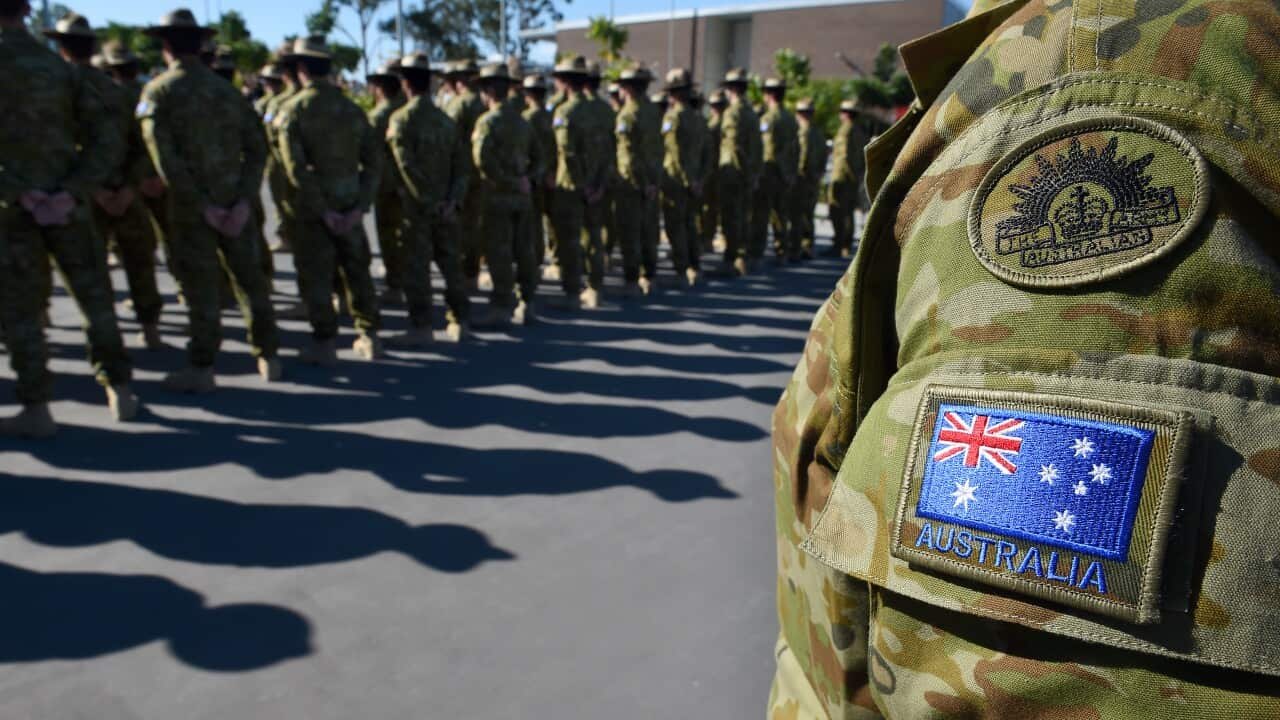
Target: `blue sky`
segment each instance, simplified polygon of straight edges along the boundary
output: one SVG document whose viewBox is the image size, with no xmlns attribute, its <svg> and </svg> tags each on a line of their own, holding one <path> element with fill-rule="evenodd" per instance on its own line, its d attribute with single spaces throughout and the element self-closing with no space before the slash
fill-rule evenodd
<svg viewBox="0 0 1280 720">
<path fill-rule="evenodd" d="M 275 47 L 287 35 L 304 33 L 303 18 L 320 5 L 320 0 L 259 0 L 255 2 L 240 0 L 120 0 L 62 0 L 62 3 L 87 16 L 95 26 L 111 20 L 129 24 L 145 24 L 153 22 L 180 2 L 185 2 L 203 22 L 208 14 L 216 17 L 219 11 L 236 10 L 246 18 L 251 33 L 271 47 Z M 671 0 L 574 0 L 560 6 L 565 19 L 571 20 L 609 14 L 611 8 L 618 15 L 659 12 L 671 10 Z M 761 0 L 675 0 L 676 10 L 744 4 Z M 393 38 L 385 38 L 375 44 L 371 54 L 376 61 L 394 53 L 396 49 Z M 344 16 L 343 23 L 355 33 L 357 26 L 350 14 Z M 395 2 L 387 2 L 387 17 L 394 16 Z M 415 0 L 405 0 L 406 9 L 416 4 Z M 32 5 L 39 8 L 40 0 L 32 0 Z M 961 0 L 968 7 L 970 0 Z M 540 56 L 550 50 L 544 49 Z"/>
</svg>

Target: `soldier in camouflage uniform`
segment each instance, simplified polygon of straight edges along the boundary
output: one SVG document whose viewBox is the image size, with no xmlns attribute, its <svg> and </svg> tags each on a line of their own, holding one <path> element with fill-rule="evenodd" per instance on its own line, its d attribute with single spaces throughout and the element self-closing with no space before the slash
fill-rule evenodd
<svg viewBox="0 0 1280 720">
<path fill-rule="evenodd" d="M 482 68 L 479 77 L 479 89 L 488 111 L 478 119 L 471 141 L 472 154 L 481 188 L 485 253 L 492 281 L 492 289 L 486 315 L 475 324 L 490 327 L 531 323 L 534 319 L 534 298 L 539 278 L 539 263 L 528 227 L 533 221 L 532 188 L 545 175 L 544 162 L 532 127 L 522 118 L 518 109 L 506 100 L 511 82 L 506 64 L 491 64 Z"/>
<path fill-rule="evenodd" d="M 446 78 L 454 92 L 442 109 L 457 126 L 462 138 L 467 139 L 471 137 L 477 119 L 485 112 L 485 108 L 474 88 L 474 81 L 479 69 L 473 60 L 461 60 L 448 64 L 446 71 Z M 483 251 L 481 204 L 479 188 L 472 184 L 468 190 L 458 223 L 454 226 L 459 234 L 463 255 L 463 272 L 469 287 L 477 287 Z M 467 158 L 470 163 L 471 154 L 468 149 Z M 474 168 L 470 168 L 469 176 L 474 174 Z"/>
<path fill-rule="evenodd" d="M 688 287 L 696 287 L 700 272 L 700 241 L 696 224 L 696 219 L 711 159 L 707 149 L 710 139 L 704 120 L 691 106 L 692 78 L 688 70 L 680 68 L 668 73 L 665 85 L 670 107 L 662 122 L 661 129 L 665 149 L 663 166 L 662 203 L 666 232 L 671 248 L 671 257 L 677 276 L 682 276 Z"/>
<path fill-rule="evenodd" d="M 855 212 L 863 183 L 863 174 L 865 166 L 863 151 L 868 141 L 861 124 L 857 122 L 857 104 L 847 99 L 840 104 L 840 126 L 833 141 L 831 181 L 828 194 L 829 214 L 833 227 L 834 239 L 829 255 L 847 257 L 851 256 L 854 239 Z"/>
<path fill-rule="evenodd" d="M 804 99 L 796 104 L 796 116 L 799 127 L 799 163 L 796 188 L 793 194 L 793 214 L 790 226 L 792 234 L 792 246 L 798 248 L 801 259 L 812 259 L 815 239 L 814 217 L 828 158 L 828 147 L 826 135 L 820 127 L 813 122 L 814 106 L 812 100 Z"/>
<path fill-rule="evenodd" d="M 720 124 L 721 140 L 718 161 L 718 174 L 721 209 L 721 222 L 726 244 L 720 274 L 746 275 L 751 269 L 748 259 L 749 222 L 751 217 L 748 200 L 760 183 L 762 152 L 758 118 L 745 97 L 748 80 L 747 72 L 739 67 L 727 72 L 723 82 L 723 87 L 729 103 L 722 114 Z"/>
<path fill-rule="evenodd" d="M 277 229 L 278 243 L 272 247 L 273 251 L 289 250 L 296 220 L 295 203 L 291 193 L 291 187 L 281 161 L 277 119 L 282 109 L 301 89 L 293 65 L 279 61 L 292 47 L 285 46 L 278 49 L 276 55 L 282 88 L 265 103 L 261 116 L 266 133 L 269 152 L 266 174 L 268 187 L 277 211 L 278 225 Z M 305 313 L 305 308 L 297 308 Z"/>
<path fill-rule="evenodd" d="M 600 96 L 601 70 L 599 62 L 591 61 L 587 63 L 586 83 L 582 98 L 589 124 L 587 132 L 588 144 L 589 191 L 586 198 L 581 236 L 582 256 L 587 276 L 587 287 L 581 292 L 582 307 L 591 308 L 598 307 L 603 290 L 606 261 L 604 246 L 604 233 L 609 224 L 612 213 L 614 186 L 617 180 L 614 113 L 607 100 Z"/>
<path fill-rule="evenodd" d="M 793 213 L 791 209 L 799 164 L 799 149 L 798 126 L 794 117 L 784 106 L 786 83 L 778 78 L 768 78 L 764 83 L 765 113 L 759 118 L 764 164 L 760 182 L 754 194 L 751 241 L 748 260 L 757 260 L 762 257 L 766 247 L 768 231 L 772 226 L 774 241 L 774 251 L 779 262 L 799 259 L 799 248 L 792 245 L 790 222 Z"/>
<path fill-rule="evenodd" d="M 728 102 L 723 91 L 717 90 L 709 96 L 707 103 L 709 111 L 707 122 L 709 137 L 708 150 L 710 154 L 709 171 L 705 185 L 700 223 L 700 235 L 702 243 L 702 253 L 712 249 L 720 228 L 721 211 L 720 196 L 720 186 L 718 170 L 721 141 L 721 118 Z"/>
<path fill-rule="evenodd" d="M 109 69 L 119 97 L 120 122 L 126 129 L 126 149 L 123 163 L 95 194 L 95 223 L 107 245 L 117 253 L 124 268 L 134 311 L 141 328 L 139 339 L 149 350 L 157 350 L 163 347 L 158 325 L 163 304 L 157 285 L 155 255 L 158 243 L 156 225 L 144 200 L 148 196 L 157 198 L 163 194 L 163 183 L 155 172 L 133 112 L 141 95 L 141 85 L 136 82 L 139 59 L 121 45 L 113 43 L 104 48 L 102 56 L 103 66 Z"/>
<path fill-rule="evenodd" d="M 252 215 L 252 200 L 259 195 L 267 150 L 263 132 L 250 106 L 235 89 L 210 71 L 199 58 L 200 41 L 213 31 L 199 26 L 189 10 L 176 10 L 145 32 L 161 40 L 169 69 L 145 85 L 136 112 L 152 162 L 168 185 L 168 216 L 174 239 L 170 246 L 170 267 L 186 300 L 190 325 L 189 366 L 165 377 L 165 387 L 178 392 L 204 393 L 216 389 L 213 363 L 221 342 L 219 283 L 222 272 L 228 276 L 249 328 L 249 338 L 261 377 L 270 382 L 281 377 L 275 318 L 261 264 L 262 245 Z"/>
<path fill-rule="evenodd" d="M 389 145 L 385 144 L 390 117 L 407 102 L 401 90 L 401 78 L 396 72 L 400 60 L 396 57 L 384 64 L 378 72 L 369 74 L 367 78 L 375 100 L 375 105 L 369 112 L 369 120 L 378 138 L 384 139 L 385 153 L 382 177 L 374 207 L 379 249 L 386 272 L 385 278 L 386 286 L 381 298 L 384 305 L 398 303 L 403 297 L 404 257 L 399 235 L 403 220 L 403 209 L 399 184 L 399 173 Z"/>
<path fill-rule="evenodd" d="M 280 156 L 297 207 L 296 236 L 292 240 L 300 292 L 312 327 L 313 342 L 300 356 L 304 363 L 329 367 L 337 362 L 338 317 L 331 299 L 335 275 L 339 277 L 358 335 L 351 348 L 362 360 L 375 360 L 384 354 L 378 334 L 382 321 L 370 271 L 371 256 L 363 220 L 375 201 L 385 150 L 360 108 L 330 81 L 331 59 L 322 37 L 299 38 L 285 61 L 294 64 L 303 88 L 283 106 L 276 120 Z"/>
<path fill-rule="evenodd" d="M 616 163 L 618 180 L 612 193 L 623 260 L 626 295 L 632 297 L 641 294 L 648 295 L 656 288 L 657 268 L 657 245 L 649 231 L 657 221 L 656 214 L 650 215 L 650 200 L 656 198 L 662 177 L 662 119 L 657 109 L 647 98 L 646 89 L 650 81 L 649 70 L 638 67 L 624 70 L 619 80 L 624 103 L 617 114 L 615 128 Z"/>
<path fill-rule="evenodd" d="M 389 343 L 400 347 L 421 347 L 432 341 L 432 291 L 430 267 L 433 260 L 444 278 L 447 315 L 447 337 L 454 342 L 462 341 L 468 333 L 469 305 L 462 269 L 462 251 L 456 226 L 471 177 L 470 144 L 450 118 L 432 102 L 430 91 L 432 74 L 429 59 L 423 53 L 412 53 L 401 60 L 397 69 L 408 102 L 390 117 L 386 136 L 399 178 L 397 184 L 403 210 L 403 224 L 400 230 L 404 267 L 403 280 L 411 327 L 407 333 L 390 338 Z"/>
<path fill-rule="evenodd" d="M 593 131 L 593 113 L 587 108 L 584 96 L 587 72 L 586 60 L 580 55 L 558 62 L 552 73 L 560 99 L 553 112 L 553 129 L 555 133 L 557 166 L 551 204 L 552 234 L 564 297 L 554 303 L 567 310 L 575 310 L 581 307 L 583 247 L 580 240 L 588 200 L 600 201 L 603 191 L 598 184 L 602 175 L 596 144 L 591 135 Z"/>
<path fill-rule="evenodd" d="M 23 21 L 29 10 L 27 3 L 7 0 L 0 2 L 0 71 L 7 80 L 6 94 L 24 101 L 0 117 L 0 259 L 0 323 L 17 380 L 14 393 L 23 408 L 16 416 L 0 420 L 1 433 L 44 438 L 57 432 L 48 404 L 52 396 L 52 378 L 42 323 L 49 258 L 59 267 L 65 285 L 83 312 L 89 343 L 89 356 L 96 378 L 107 389 L 108 403 L 116 420 L 132 419 L 139 405 L 128 385 L 131 369 L 116 322 L 104 251 L 93 230 L 88 197 L 108 176 L 125 151 L 116 109 L 107 106 L 79 67 L 66 64 L 28 33 Z M 73 30 L 74 21 L 59 24 L 58 30 Z M 84 41 L 92 48 L 91 30 Z"/>
<path fill-rule="evenodd" d="M 259 72 L 259 80 L 262 90 L 262 94 L 254 103 L 254 108 L 260 119 L 264 116 L 272 99 L 284 90 L 285 86 L 282 72 L 276 63 L 271 62 L 261 68 Z"/>
<path fill-rule="evenodd" d="M 866 184 L 874 200 L 855 259 L 816 318 L 802 362 L 773 415 L 780 621 L 770 718 L 1280 718 L 1280 591 L 1274 521 L 1279 516 L 1280 278 L 1274 227 L 1280 215 L 1280 64 L 1275 63 L 1280 9 L 1270 1 L 1155 3 L 1017 0 L 997 5 L 978 2 L 968 20 L 902 47 L 917 99 L 901 121 L 867 148 Z"/>
<path fill-rule="evenodd" d="M 547 251 L 547 227 L 550 222 L 550 197 L 555 184 L 556 158 L 556 146 L 551 114 L 546 108 L 547 89 L 545 80 L 540 74 L 525 77 L 522 84 L 526 107 L 521 115 L 533 129 L 535 140 L 544 163 L 544 176 L 535 179 L 533 194 L 534 204 L 534 218 L 528 225 L 528 232 L 533 234 L 533 245 L 538 263 L 542 263 Z"/>
</svg>

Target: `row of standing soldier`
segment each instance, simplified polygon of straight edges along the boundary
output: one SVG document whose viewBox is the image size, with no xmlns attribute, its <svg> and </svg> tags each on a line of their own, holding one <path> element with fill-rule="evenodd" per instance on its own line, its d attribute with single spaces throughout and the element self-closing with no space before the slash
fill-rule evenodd
<svg viewBox="0 0 1280 720">
<path fill-rule="evenodd" d="M 249 343 L 265 382 L 282 376 L 261 186 L 264 172 L 279 216 L 281 242 L 293 253 L 302 304 L 296 309 L 312 326 L 312 341 L 298 356 L 303 364 L 336 364 L 340 296 L 356 325 L 355 354 L 368 361 L 383 356 L 380 303 L 406 303 L 410 328 L 385 340 L 392 347 L 421 347 L 433 341 L 431 262 L 445 279 L 446 338 L 460 342 L 472 328 L 531 324 L 539 276 L 558 279 L 564 294 L 547 302 L 566 311 L 600 305 L 609 255 L 621 250 L 625 298 L 657 291 L 659 224 L 665 228 L 678 284 L 694 288 L 702 278 L 700 258 L 720 226 L 724 235 L 721 275 L 752 273 L 763 257 L 770 223 L 780 262 L 812 256 L 814 210 L 827 159 L 827 143 L 803 101 L 795 118 L 783 108 L 784 84 L 765 82 L 766 111 L 759 118 L 746 101 L 747 73 L 730 70 L 704 118 L 688 72 L 674 69 L 665 79 L 665 111 L 646 96 L 652 77 L 641 67 L 622 73 L 616 107 L 601 93 L 599 71 L 579 56 L 556 64 L 553 95 L 540 77 L 512 78 L 505 65 L 449 64 L 438 104 L 432 99 L 433 67 L 420 52 L 400 59 L 369 78 L 379 103 L 367 116 L 329 79 L 332 62 L 321 38 L 299 39 L 262 72 L 271 92 L 252 107 L 210 64 L 212 29 L 200 26 L 190 11 L 179 8 L 145 31 L 161 43 L 168 69 L 140 88 L 137 59 L 120 47 L 107 47 L 93 69 L 94 33 L 83 16 L 68 15 L 46 34 L 58 43 L 60 60 L 25 32 L 26 1 L 0 0 L 4 39 L 0 60 L 6 75 L 58 80 L 16 89 L 41 125 L 35 136 L 11 118 L 0 141 L 5 167 L 0 263 L 4 286 L 3 323 L 23 410 L 0 424 L 7 433 L 44 437 L 57 430 L 48 408 L 52 384 L 42 322 L 50 294 L 50 258 L 86 319 L 90 360 L 116 420 L 134 418 L 139 401 L 129 388 L 130 365 L 116 321 L 106 261 L 108 243 L 121 260 L 145 347 L 161 347 L 155 249 L 161 243 L 189 314 L 188 366 L 165 376 L 166 389 L 201 394 L 216 389 L 213 366 L 222 338 L 221 301 L 233 295 L 247 320 Z M 850 252 L 863 139 L 846 102 L 835 147 L 830 200 L 838 254 Z M 388 287 L 376 294 L 363 217 L 373 210 Z M 472 318 L 468 292 L 483 284 L 489 291 L 489 303 Z"/>
</svg>

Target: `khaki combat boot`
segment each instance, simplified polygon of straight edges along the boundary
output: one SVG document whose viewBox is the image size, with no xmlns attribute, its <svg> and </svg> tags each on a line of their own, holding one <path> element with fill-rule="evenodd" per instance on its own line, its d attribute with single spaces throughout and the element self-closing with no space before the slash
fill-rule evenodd
<svg viewBox="0 0 1280 720">
<path fill-rule="evenodd" d="M 712 241 L 711 246 L 713 251 L 717 253 L 724 253 L 727 247 L 727 241 L 723 235 L 717 235 Z"/>
<path fill-rule="evenodd" d="M 311 344 L 299 354 L 299 361 L 308 365 L 331 368 L 337 365 L 338 360 L 334 338 L 329 338 L 322 340 L 313 340 Z"/>
<path fill-rule="evenodd" d="M 739 276 L 745 276 L 751 273 L 751 269 L 746 259 L 742 257 L 734 259 L 733 266 L 734 273 Z"/>
<path fill-rule="evenodd" d="M 493 289 L 492 277 L 488 269 L 480 272 L 476 280 L 476 286 L 477 290 L 487 292 Z"/>
<path fill-rule="evenodd" d="M 467 323 L 451 322 L 446 327 L 445 336 L 451 343 L 459 343 L 470 337 L 470 331 Z"/>
<path fill-rule="evenodd" d="M 686 279 L 687 287 L 692 288 L 696 287 L 700 280 L 700 274 L 698 270 L 693 268 L 688 268 L 685 273 Z"/>
<path fill-rule="evenodd" d="M 282 364 L 278 357 L 259 357 L 257 360 L 257 368 L 259 376 L 266 382 L 276 382 L 281 380 L 283 373 Z"/>
<path fill-rule="evenodd" d="M 336 314 L 340 316 L 350 316 L 350 310 L 345 293 L 336 293 L 333 298 L 333 307 Z"/>
<path fill-rule="evenodd" d="M 638 282 L 638 286 L 640 291 L 644 296 L 648 296 L 652 294 L 656 291 L 657 287 L 656 283 L 651 278 L 645 277 L 641 277 Z"/>
<path fill-rule="evenodd" d="M 579 297 L 581 307 L 588 309 L 595 309 L 599 307 L 600 303 L 598 290 L 588 287 L 582 291 Z"/>
<path fill-rule="evenodd" d="M 189 366 L 183 369 L 166 375 L 162 384 L 165 389 L 174 392 L 189 394 L 205 394 L 213 392 L 216 388 L 216 381 L 212 367 L 201 368 Z"/>
<path fill-rule="evenodd" d="M 144 345 L 147 350 L 156 351 L 163 349 L 164 345 L 159 328 L 157 324 L 152 323 L 143 325 L 138 337 L 139 341 Z"/>
<path fill-rule="evenodd" d="M 559 266 L 556 264 L 550 264 L 543 268 L 542 275 L 542 279 L 550 281 L 557 281 L 561 279 L 561 274 Z"/>
<path fill-rule="evenodd" d="M 363 334 L 355 340 L 352 346 L 353 351 L 363 360 L 370 361 L 385 357 L 385 352 L 382 341 L 375 335 Z"/>
<path fill-rule="evenodd" d="M 532 302 L 527 302 L 522 300 L 518 304 L 512 314 L 512 322 L 517 325 L 524 326 L 531 325 L 536 322 L 536 316 L 534 306 Z"/>
<path fill-rule="evenodd" d="M 106 392 L 109 410 L 116 421 L 126 422 L 135 418 L 138 412 L 140 404 L 136 396 L 127 384 L 122 384 L 107 387 Z"/>
<path fill-rule="evenodd" d="M 435 341 L 430 325 L 424 327 L 414 327 L 404 333 L 391 336 L 386 341 L 387 346 L 395 348 L 405 348 L 414 349 L 428 347 Z"/>
<path fill-rule="evenodd" d="M 477 315 L 472 317 L 471 322 L 473 327 L 485 329 L 498 329 L 507 327 L 511 324 L 512 316 L 512 309 L 491 304 Z"/>
<path fill-rule="evenodd" d="M 51 437 L 56 434 L 57 427 L 52 417 L 47 403 L 36 403 L 24 406 L 17 415 L 7 418 L 0 419 L 0 434 L 14 436 L 39 439 Z"/>
</svg>

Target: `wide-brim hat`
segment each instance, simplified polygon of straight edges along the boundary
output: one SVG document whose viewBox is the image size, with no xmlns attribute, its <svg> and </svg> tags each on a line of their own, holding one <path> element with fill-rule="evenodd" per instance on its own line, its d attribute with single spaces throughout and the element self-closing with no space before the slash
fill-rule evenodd
<svg viewBox="0 0 1280 720">
<path fill-rule="evenodd" d="M 585 58 L 579 55 L 562 60 L 553 67 L 552 76 L 569 76 L 586 77 L 588 74 L 588 67 Z"/>
<path fill-rule="evenodd" d="M 845 100 L 840 103 L 839 110 L 841 112 L 855 113 L 859 110 L 857 101 L 853 100 Z"/>
<path fill-rule="evenodd" d="M 619 83 L 641 85 L 647 85 L 651 83 L 653 79 L 652 73 L 645 66 L 637 66 L 623 70 L 619 76 Z"/>
<path fill-rule="evenodd" d="M 659 105 L 666 104 L 668 101 L 668 96 L 664 93 L 653 93 L 649 98 L 652 103 Z"/>
<path fill-rule="evenodd" d="M 430 73 L 434 71 L 429 58 L 425 53 L 419 52 L 413 52 L 403 57 L 392 67 L 391 71 L 397 75 L 401 75 L 407 72 L 413 72 Z"/>
<path fill-rule="evenodd" d="M 685 68 L 677 68 L 668 72 L 665 79 L 664 90 L 667 92 L 691 88 L 693 84 L 690 72 Z"/>
<path fill-rule="evenodd" d="M 288 52 L 282 56 L 282 60 L 289 61 L 294 61 L 305 58 L 310 58 L 328 60 L 332 60 L 325 38 L 321 36 L 310 36 L 305 38 L 297 38 Z"/>
<path fill-rule="evenodd" d="M 739 67 L 731 69 L 726 73 L 722 81 L 721 85 L 747 85 L 750 80 L 749 73 L 744 69 Z"/>
<path fill-rule="evenodd" d="M 810 99 L 803 99 L 796 102 L 795 111 L 798 113 L 813 113 L 815 110 L 813 103 Z"/>
<path fill-rule="evenodd" d="M 72 12 L 59 19 L 55 24 L 54 28 L 43 30 L 43 35 L 56 40 L 64 37 L 97 38 L 88 20 L 85 16 Z"/>
<path fill-rule="evenodd" d="M 764 82 L 762 86 L 763 90 L 786 90 L 787 86 L 786 81 L 783 79 L 775 77 L 769 77 Z"/>
<path fill-rule="evenodd" d="M 501 63 L 491 63 L 486 65 L 479 69 L 478 76 L 479 83 L 496 84 L 509 84 L 513 82 L 508 65 Z"/>
<path fill-rule="evenodd" d="M 470 76 L 478 74 L 480 70 L 476 62 L 472 59 L 466 59 L 448 62 L 442 74 L 447 77 Z"/>
<path fill-rule="evenodd" d="M 102 55 L 104 63 L 109 67 L 116 67 L 125 66 L 133 64 L 140 64 L 140 58 L 136 55 L 126 46 L 118 42 L 110 42 L 105 44 L 102 50 Z"/>
<path fill-rule="evenodd" d="M 723 92 L 724 91 L 717 90 L 710 95 L 707 100 L 708 105 L 712 107 L 723 107 L 728 105 L 728 100 Z"/>
<path fill-rule="evenodd" d="M 545 78 L 540 74 L 526 76 L 523 80 L 522 85 L 523 89 L 528 90 L 545 92 L 547 89 L 547 84 Z"/>
<path fill-rule="evenodd" d="M 400 62 L 400 58 L 392 58 L 386 62 L 375 71 L 367 75 L 366 79 L 370 81 L 396 79 L 399 77 L 396 70 Z"/>
<path fill-rule="evenodd" d="M 259 78 L 270 80 L 283 80 L 283 73 L 278 65 L 274 63 L 268 63 L 262 67 L 259 73 Z"/>
<path fill-rule="evenodd" d="M 160 36 L 173 31 L 196 31 L 208 35 L 214 35 L 217 31 L 212 28 L 199 25 L 193 12 L 186 8 L 180 8 L 162 16 L 158 24 L 144 28 L 142 33 L 153 36 Z"/>
</svg>

